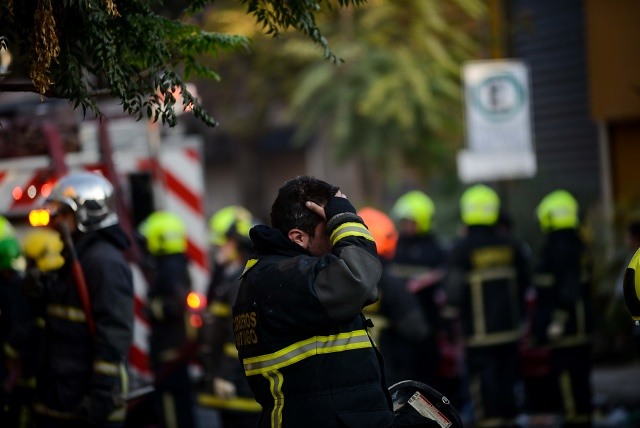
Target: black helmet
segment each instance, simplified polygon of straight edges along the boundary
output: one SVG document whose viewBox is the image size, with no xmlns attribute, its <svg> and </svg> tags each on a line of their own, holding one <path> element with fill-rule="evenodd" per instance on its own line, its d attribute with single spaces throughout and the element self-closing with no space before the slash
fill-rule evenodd
<svg viewBox="0 0 640 428">
<path fill-rule="evenodd" d="M 455 408 L 446 397 L 434 389 L 423 383 L 411 380 L 405 380 L 392 385 L 389 389 L 392 398 L 396 427 L 427 428 L 462 428 L 463 424 Z"/>
</svg>

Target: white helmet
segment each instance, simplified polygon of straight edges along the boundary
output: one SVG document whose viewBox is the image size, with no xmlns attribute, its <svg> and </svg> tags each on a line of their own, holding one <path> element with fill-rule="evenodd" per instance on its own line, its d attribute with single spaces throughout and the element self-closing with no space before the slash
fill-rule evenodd
<svg viewBox="0 0 640 428">
<path fill-rule="evenodd" d="M 112 185 L 106 178 L 99 174 L 91 172 L 72 172 L 60 178 L 54 186 L 50 194 L 45 201 L 45 206 L 55 202 L 69 207 L 75 213 L 78 229 L 83 232 L 89 232 L 102 229 L 118 223 L 118 218 L 116 213 L 113 199 L 114 189 Z"/>
</svg>

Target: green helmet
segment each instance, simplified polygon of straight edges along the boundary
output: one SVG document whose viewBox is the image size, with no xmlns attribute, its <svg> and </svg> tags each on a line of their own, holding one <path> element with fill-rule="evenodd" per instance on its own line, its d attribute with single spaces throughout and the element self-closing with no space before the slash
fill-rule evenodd
<svg viewBox="0 0 640 428">
<path fill-rule="evenodd" d="M 156 211 L 149 216 L 139 227 L 139 231 L 146 239 L 148 249 L 151 254 L 156 255 L 163 255 L 181 253 L 185 252 L 187 247 L 187 233 L 185 224 L 179 216 L 167 211 Z"/>
<path fill-rule="evenodd" d="M 571 193 L 565 190 L 560 189 L 552 192 L 545 196 L 537 207 L 536 212 L 542 231 L 547 232 L 564 229 L 572 229 L 577 227 L 579 223 L 578 214 L 578 203 Z"/>
<path fill-rule="evenodd" d="M 225 243 L 229 233 L 234 233 L 243 238 L 248 238 L 250 230 L 253 224 L 252 215 L 246 208 L 236 205 L 231 205 L 220 209 L 212 215 L 209 221 L 210 235 L 210 243 L 216 245 L 221 245 Z"/>
<path fill-rule="evenodd" d="M 16 260 L 20 257 L 21 253 L 20 244 L 15 235 L 14 229 L 10 222 L 4 217 L 0 215 L 0 269 L 12 269 Z"/>
<path fill-rule="evenodd" d="M 408 219 L 416 222 L 416 229 L 417 233 L 427 233 L 431 229 L 432 223 L 432 218 L 435 212 L 435 205 L 429 196 L 419 190 L 415 190 L 407 193 L 398 198 L 398 199 L 392 208 L 391 215 L 395 220 Z"/>
<path fill-rule="evenodd" d="M 460 206 L 462 221 L 469 226 L 483 225 L 487 226 L 494 225 L 497 221 L 499 216 L 500 202 L 498 194 L 492 189 L 486 185 L 478 184 L 468 188 L 462 195 L 460 201 Z"/>
</svg>

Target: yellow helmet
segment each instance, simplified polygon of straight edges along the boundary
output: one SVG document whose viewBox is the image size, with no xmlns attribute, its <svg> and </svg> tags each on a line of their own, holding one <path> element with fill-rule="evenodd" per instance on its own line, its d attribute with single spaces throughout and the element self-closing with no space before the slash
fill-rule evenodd
<svg viewBox="0 0 640 428">
<path fill-rule="evenodd" d="M 626 305 L 633 319 L 640 320 L 640 249 L 638 249 L 632 258 L 625 272 L 623 284 L 623 289 Z"/>
<path fill-rule="evenodd" d="M 22 245 L 25 258 L 35 261 L 37 269 L 46 272 L 56 270 L 62 267 L 64 263 L 64 259 L 61 254 L 64 246 L 61 238 L 58 232 L 50 228 L 38 227 L 33 229 L 25 235 Z"/>
<path fill-rule="evenodd" d="M 146 239 L 147 247 L 150 253 L 154 255 L 165 255 L 185 252 L 187 247 L 187 233 L 185 224 L 179 216 L 167 211 L 156 211 L 144 220 L 139 227 L 139 232 Z"/>
<path fill-rule="evenodd" d="M 397 220 L 406 219 L 413 220 L 416 224 L 416 231 L 419 233 L 427 233 L 431 229 L 432 218 L 435 212 L 435 205 L 429 196 L 419 190 L 415 190 L 407 193 L 398 198 L 392 209 L 391 214 L 393 218 Z"/>
<path fill-rule="evenodd" d="M 246 208 L 236 205 L 231 205 L 220 209 L 211 216 L 209 221 L 210 235 L 210 243 L 216 245 L 221 245 L 226 242 L 227 236 L 230 232 L 237 233 L 240 237 L 249 238 L 249 232 L 253 224 L 252 215 Z"/>
<path fill-rule="evenodd" d="M 537 207 L 536 212 L 541 228 L 543 232 L 549 232 L 555 230 L 568 229 L 572 229 L 577 227 L 579 223 L 578 214 L 578 204 L 575 198 L 568 191 L 560 189 L 552 192 L 545 196 Z"/>
<path fill-rule="evenodd" d="M 482 184 L 477 184 L 468 188 L 461 196 L 460 203 L 461 216 L 464 223 L 469 226 L 482 225 L 488 226 L 493 225 L 497 222 L 499 216 L 500 202 L 499 196 L 494 190 L 487 186 Z"/>
</svg>

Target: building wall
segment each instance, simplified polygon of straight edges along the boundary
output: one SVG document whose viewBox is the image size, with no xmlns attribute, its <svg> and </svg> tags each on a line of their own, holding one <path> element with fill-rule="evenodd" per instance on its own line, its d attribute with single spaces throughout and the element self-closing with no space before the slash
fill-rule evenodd
<svg viewBox="0 0 640 428">
<path fill-rule="evenodd" d="M 598 135 L 598 129 L 590 114 L 585 20 L 583 0 L 519 0 L 509 2 L 508 17 L 509 50 L 508 56 L 526 61 L 530 67 L 534 137 L 538 168 L 535 178 L 507 183 L 503 187 L 508 207 L 516 219 L 522 219 L 516 225 L 527 240 L 536 246 L 542 239 L 535 220 L 535 207 L 544 195 L 557 188 L 566 188 L 578 198 L 584 218 L 599 217 L 591 212 L 599 210 L 601 195 Z"/>
</svg>

